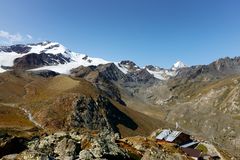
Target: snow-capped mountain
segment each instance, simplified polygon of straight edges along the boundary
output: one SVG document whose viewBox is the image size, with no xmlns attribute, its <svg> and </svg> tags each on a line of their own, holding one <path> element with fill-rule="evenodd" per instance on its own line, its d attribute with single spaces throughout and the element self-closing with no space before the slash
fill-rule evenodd
<svg viewBox="0 0 240 160">
<path fill-rule="evenodd" d="M 145 67 L 149 73 L 153 74 L 155 78 L 157 78 L 163 80 L 170 79 L 168 78 L 173 77 L 177 75 L 179 69 L 187 67 L 187 65 L 186 65 L 182 62 L 181 61 L 177 61 L 172 67 L 171 69 L 167 69 L 161 68 L 157 66 L 148 65 Z"/>
<path fill-rule="evenodd" d="M 177 73 L 177 71 L 176 70 L 168 69 L 161 68 L 156 66 L 149 65 L 145 67 L 149 73 L 154 75 L 154 77 L 161 80 L 165 80 L 170 78 L 171 77 L 175 76 Z"/>
<path fill-rule="evenodd" d="M 94 65 L 105 64 L 109 62 L 100 58 L 91 58 L 84 54 L 73 52 L 69 50 L 60 44 L 55 42 L 47 41 L 35 44 L 21 45 L 6 46 L 0 47 L 0 62 L 1 68 L 0 72 L 3 72 L 12 67 L 17 67 L 15 68 L 22 67 L 27 69 L 36 70 L 51 70 L 63 74 L 69 74 L 71 69 L 77 67 L 81 65 L 85 66 Z"/>
<path fill-rule="evenodd" d="M 141 69 L 141 68 L 134 63 L 134 62 L 128 60 L 124 60 L 120 62 L 115 62 L 115 64 L 122 72 L 126 74 L 129 73 L 137 71 Z"/>
<path fill-rule="evenodd" d="M 40 42 L 42 43 L 24 45 L 20 45 L 4 46 L 0 47 L 0 63 L 2 70 L 3 71 L 9 68 L 14 67 L 19 67 L 34 68 L 43 65 L 51 65 L 64 64 L 70 62 L 70 51 L 65 49 L 65 47 L 57 43 L 51 42 Z M 25 65 L 28 64 L 28 66 Z"/>
<path fill-rule="evenodd" d="M 172 67 L 171 69 L 175 71 L 181 68 L 184 68 L 189 66 L 185 65 L 182 61 L 177 61 Z"/>
<path fill-rule="evenodd" d="M 176 75 L 178 69 L 186 66 L 184 63 L 180 62 L 175 63 L 171 69 L 165 69 L 158 67 L 152 66 L 150 65 L 143 68 L 140 67 L 133 62 L 128 60 L 123 61 L 119 62 L 113 62 L 105 60 L 100 58 L 96 58 L 90 57 L 84 54 L 73 52 L 66 48 L 62 45 L 56 42 L 45 41 L 43 42 L 34 44 L 20 45 L 4 46 L 0 46 L 0 73 L 8 70 L 15 69 L 22 69 L 32 71 L 46 70 L 50 70 L 62 74 L 70 74 L 70 70 L 71 70 L 80 66 L 97 66 L 101 64 L 113 63 L 117 66 L 119 70 L 125 74 L 136 73 L 142 71 L 146 71 L 151 74 L 158 79 L 165 80 L 171 77 Z"/>
</svg>

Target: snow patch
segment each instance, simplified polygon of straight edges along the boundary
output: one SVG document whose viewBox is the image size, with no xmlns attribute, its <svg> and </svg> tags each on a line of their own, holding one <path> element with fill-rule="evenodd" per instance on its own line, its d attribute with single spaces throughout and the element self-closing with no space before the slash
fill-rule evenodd
<svg viewBox="0 0 240 160">
<path fill-rule="evenodd" d="M 151 74 L 156 78 L 162 80 L 166 80 L 170 78 L 171 77 L 175 76 L 177 72 L 176 71 L 164 69 L 159 71 L 152 71 L 147 69 L 147 71 Z"/>
<path fill-rule="evenodd" d="M 56 42 L 42 42 L 44 43 L 40 43 L 36 45 L 28 45 L 28 47 L 31 47 L 31 51 L 30 49 L 29 53 L 34 53 L 39 54 L 43 52 L 51 54 L 60 54 L 60 53 L 65 56 L 65 57 L 70 58 L 70 54 L 69 53 L 70 51 L 68 50 L 62 45 Z"/>
<path fill-rule="evenodd" d="M 175 71 L 175 70 L 179 70 L 178 69 L 187 67 L 187 65 L 186 65 L 181 61 L 177 61 L 173 66 L 171 69 Z"/>
<path fill-rule="evenodd" d="M 129 73 L 128 72 L 128 69 L 125 67 L 121 65 L 119 64 L 121 63 L 115 62 L 114 63 L 118 68 L 120 70 L 125 74 Z"/>
<path fill-rule="evenodd" d="M 0 73 L 2 73 L 6 71 L 7 70 L 5 70 L 0 67 Z"/>
<path fill-rule="evenodd" d="M 163 71 L 152 71 L 148 69 L 146 70 L 156 78 L 161 80 L 165 80 L 166 78 L 163 77 Z"/>
<path fill-rule="evenodd" d="M 29 70 L 30 71 L 47 70 L 51 70 L 57 72 L 61 74 L 70 74 L 70 70 L 74 68 L 76 68 L 82 65 L 83 66 L 88 66 L 92 65 L 97 66 L 97 65 L 111 63 L 111 62 L 105 60 L 100 58 L 94 58 L 90 57 L 84 58 L 87 56 L 84 54 L 77 53 L 75 52 L 71 52 L 71 57 L 72 61 L 68 63 L 64 64 L 60 64 L 53 66 L 46 66 Z"/>
<path fill-rule="evenodd" d="M 12 66 L 14 61 L 14 59 L 24 56 L 26 54 L 20 54 L 13 52 L 0 52 L 0 65 L 3 66 Z"/>
</svg>

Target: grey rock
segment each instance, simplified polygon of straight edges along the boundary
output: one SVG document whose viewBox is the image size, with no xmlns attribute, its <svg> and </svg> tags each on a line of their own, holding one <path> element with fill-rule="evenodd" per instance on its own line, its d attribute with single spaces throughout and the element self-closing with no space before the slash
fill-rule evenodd
<svg viewBox="0 0 240 160">
<path fill-rule="evenodd" d="M 72 123 L 70 125 L 76 128 L 86 128 L 92 130 L 98 130 L 110 132 L 114 133 L 118 133 L 118 130 L 117 125 L 120 124 L 127 126 L 129 128 L 135 129 L 138 127 L 136 123 L 129 117 L 122 112 L 111 103 L 109 99 L 103 96 L 99 96 L 97 100 L 95 102 L 92 98 L 80 97 L 79 99 L 73 107 L 75 108 L 73 113 L 70 118 L 71 119 L 70 123 Z"/>
<path fill-rule="evenodd" d="M 200 65 L 189 67 L 179 69 L 176 77 L 173 77 L 173 79 L 176 78 L 181 78 L 185 79 L 186 78 L 190 80 L 193 80 L 201 78 L 208 79 L 210 80 L 217 79 L 227 76 L 240 73 L 240 57 L 236 57 L 232 58 L 226 57 L 227 58 L 222 58 L 207 65 Z"/>
<path fill-rule="evenodd" d="M 30 51 L 31 47 L 26 46 L 28 45 L 16 44 L 18 45 L 4 46 L 0 46 L 0 51 L 5 52 L 15 52 L 21 54 L 28 53 Z"/>
<path fill-rule="evenodd" d="M 79 154 L 79 160 L 89 160 L 94 158 L 93 154 L 88 150 L 82 150 Z"/>
<path fill-rule="evenodd" d="M 49 70 L 38 70 L 36 71 L 30 71 L 29 70 L 30 74 L 39 76 L 47 78 L 49 77 L 53 77 L 59 75 L 59 73 Z"/>
<path fill-rule="evenodd" d="M 146 151 L 141 159 L 142 160 L 182 160 L 186 159 L 186 156 L 181 155 L 177 153 L 173 154 L 168 154 L 170 153 L 165 152 L 162 150 L 158 148 L 154 147 L 151 148 L 147 150 Z"/>
<path fill-rule="evenodd" d="M 41 152 L 36 151 L 32 151 L 28 150 L 26 151 L 25 151 L 18 155 L 17 158 L 23 160 L 51 160 L 53 159 L 46 154 Z"/>
<path fill-rule="evenodd" d="M 66 137 L 65 137 L 59 142 L 58 142 L 54 150 L 54 154 L 55 153 L 59 155 L 57 158 L 58 159 L 62 159 L 71 160 L 75 159 L 76 155 L 79 153 L 80 149 L 80 144 L 74 140 L 73 139 L 69 139 Z"/>
<path fill-rule="evenodd" d="M 30 53 L 14 60 L 14 64 L 13 68 L 20 69 L 30 69 L 45 66 L 51 65 L 64 64 L 71 61 L 71 59 L 64 56 L 60 53 L 59 54 L 55 54 L 39 53 L 41 54 L 34 53 Z"/>
</svg>

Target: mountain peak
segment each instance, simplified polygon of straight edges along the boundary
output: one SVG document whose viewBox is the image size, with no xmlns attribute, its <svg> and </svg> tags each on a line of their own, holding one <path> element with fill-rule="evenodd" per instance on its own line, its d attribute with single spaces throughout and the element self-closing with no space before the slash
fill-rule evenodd
<svg viewBox="0 0 240 160">
<path fill-rule="evenodd" d="M 118 68 L 124 73 L 131 72 L 133 72 L 140 69 L 140 67 L 136 65 L 137 64 L 132 61 L 128 60 L 124 60 L 122 61 L 121 62 L 117 64 Z"/>
<path fill-rule="evenodd" d="M 181 61 L 177 61 L 172 67 L 171 69 L 174 70 L 178 70 L 178 69 L 187 67 L 187 65 L 186 65 Z"/>
<path fill-rule="evenodd" d="M 49 70 L 63 74 L 70 74 L 70 70 L 77 67 L 82 66 L 97 66 L 101 64 L 113 63 L 125 74 L 132 74 L 137 73 L 142 71 L 145 72 L 145 70 L 151 74 L 158 79 L 164 80 L 175 75 L 175 71 L 179 68 L 186 66 L 180 61 L 173 65 L 173 69 L 166 69 L 151 65 L 149 65 L 143 68 L 139 67 L 137 64 L 130 60 L 124 60 L 120 62 L 112 62 L 99 58 L 90 57 L 87 55 L 71 51 L 61 44 L 57 42 L 51 41 L 43 41 L 38 43 L 25 44 L 21 44 L 9 46 L 0 46 L 0 73 L 9 70 L 16 68 L 21 69 L 33 71 L 44 70 Z"/>
</svg>

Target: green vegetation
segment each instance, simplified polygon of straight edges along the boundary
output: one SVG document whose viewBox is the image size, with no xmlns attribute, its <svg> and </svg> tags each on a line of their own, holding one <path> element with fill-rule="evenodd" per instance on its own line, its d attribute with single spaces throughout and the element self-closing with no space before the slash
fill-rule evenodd
<svg viewBox="0 0 240 160">
<path fill-rule="evenodd" d="M 233 119 L 240 120 L 240 115 L 236 115 L 238 116 L 234 116 Z"/>
<path fill-rule="evenodd" d="M 195 148 L 200 151 L 201 151 L 201 152 L 206 154 L 208 151 L 207 147 L 202 144 L 200 144 Z"/>
</svg>

